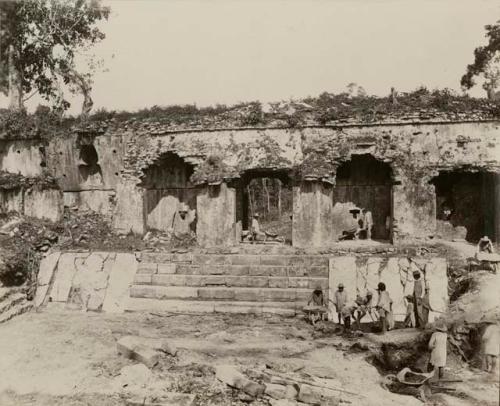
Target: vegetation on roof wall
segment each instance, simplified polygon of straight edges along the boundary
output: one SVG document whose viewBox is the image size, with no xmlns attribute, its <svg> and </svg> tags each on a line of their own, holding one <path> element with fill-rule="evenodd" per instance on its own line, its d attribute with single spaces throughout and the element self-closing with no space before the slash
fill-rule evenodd
<svg viewBox="0 0 500 406">
<path fill-rule="evenodd" d="M 308 97 L 301 100 L 285 101 L 263 105 L 259 102 L 240 103 L 232 106 L 218 105 L 211 107 L 199 107 L 192 105 L 155 106 L 134 112 L 98 110 L 89 116 L 84 122 L 74 117 L 61 118 L 58 112 L 41 105 L 34 114 L 0 110 L 0 138 L 48 138 L 67 135 L 71 128 L 82 127 L 103 133 L 109 129 L 132 130 L 140 130 L 146 133 L 152 133 L 171 130 L 252 127 L 296 127 L 312 125 L 325 125 L 352 122 L 366 123 L 396 120 L 409 120 L 422 121 L 435 119 L 468 120 L 500 119 L 500 102 L 458 94 L 452 90 L 448 89 L 430 91 L 423 86 L 414 91 L 406 93 L 394 93 L 386 97 L 369 96 L 363 91 L 335 94 L 325 92 L 317 97 Z"/>
</svg>

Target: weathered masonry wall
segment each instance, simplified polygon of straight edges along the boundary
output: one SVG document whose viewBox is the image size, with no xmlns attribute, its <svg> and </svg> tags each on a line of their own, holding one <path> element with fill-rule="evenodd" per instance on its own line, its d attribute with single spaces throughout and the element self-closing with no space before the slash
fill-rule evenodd
<svg viewBox="0 0 500 406">
<path fill-rule="evenodd" d="M 399 257 L 300 255 L 263 255 L 170 253 L 56 252 L 48 255 L 41 263 L 35 300 L 36 307 L 49 303 L 67 304 L 92 311 L 121 312 L 127 310 L 186 310 L 200 312 L 271 312 L 283 314 L 300 314 L 313 289 L 320 288 L 332 299 L 338 283 L 342 282 L 351 301 L 371 289 L 377 301 L 375 288 L 380 280 L 385 283 L 392 299 L 395 319 L 403 320 L 406 312 L 403 296 L 412 292 L 414 281 L 412 275 L 414 270 L 419 270 L 423 275 L 424 282 L 430 289 L 430 302 L 433 309 L 438 312 L 445 311 L 448 301 L 446 263 L 444 258 L 417 258 Z M 434 319 L 437 313 L 430 313 L 430 322 Z M 368 317 L 363 321 L 372 321 Z"/>
<path fill-rule="evenodd" d="M 429 289 L 429 299 L 432 309 L 438 312 L 445 312 L 448 304 L 448 291 L 447 264 L 445 258 L 427 258 L 375 257 L 365 257 L 343 256 L 331 258 L 329 266 L 329 293 L 332 300 L 338 284 L 343 283 L 349 299 L 354 300 L 359 293 L 362 297 L 370 290 L 374 295 L 374 300 L 377 300 L 376 288 L 379 282 L 384 282 L 393 302 L 393 312 L 396 321 L 404 321 L 406 313 L 406 305 L 404 297 L 413 293 L 414 279 L 412 275 L 415 270 L 423 274 L 422 280 Z M 429 316 L 429 323 L 440 314 L 431 312 Z"/>
<path fill-rule="evenodd" d="M 461 123 L 423 123 L 289 129 L 256 129 L 160 133 L 144 128 L 140 135 L 128 128 L 96 136 L 78 134 L 52 142 L 46 149 L 47 168 L 57 177 L 64 192 L 66 204 L 80 204 L 112 216 L 117 229 L 143 233 L 149 228 L 166 229 L 182 202 L 196 213 L 196 229 L 211 216 L 221 216 L 220 203 L 203 202 L 210 209 L 201 209 L 198 196 L 206 193 L 202 182 L 222 182 L 237 191 L 243 175 L 255 170 L 278 171 L 289 170 L 295 187 L 294 197 L 305 202 L 309 181 L 321 184 L 327 180 L 332 184 L 332 205 L 318 202 L 319 218 L 332 220 L 332 229 L 325 229 L 324 222 L 294 221 L 294 246 L 305 246 L 307 241 L 329 245 L 324 236 L 339 236 L 346 226 L 344 213 L 352 206 L 367 206 L 372 212 L 374 220 L 373 238 L 396 241 L 409 238 L 424 238 L 441 234 L 445 237 L 463 235 L 462 224 L 449 222 L 446 233 L 439 222 L 440 206 L 433 181 L 442 172 L 453 171 L 489 173 L 491 181 L 485 183 L 485 195 L 497 196 L 491 203 L 485 203 L 486 213 L 481 230 L 499 241 L 498 216 L 494 208 L 499 206 L 497 189 L 500 170 L 500 122 L 465 122 Z M 296 205 L 295 218 L 309 217 L 299 210 L 309 210 L 309 205 Z M 216 238 L 197 233 L 207 245 L 217 245 Z M 175 159 L 183 175 L 167 170 Z M 207 162 L 216 155 L 221 163 L 211 167 Z M 463 209 L 458 204 L 454 216 L 464 216 Z M 228 223 L 234 222 L 232 209 L 227 212 Z M 225 194 L 230 200 L 222 205 L 232 207 L 234 199 Z M 458 191 L 455 200 L 460 200 Z"/>
</svg>

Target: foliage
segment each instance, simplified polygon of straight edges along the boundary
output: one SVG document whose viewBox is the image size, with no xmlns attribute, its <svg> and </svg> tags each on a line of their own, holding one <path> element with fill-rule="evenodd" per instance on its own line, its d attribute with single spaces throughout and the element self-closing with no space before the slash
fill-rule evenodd
<svg viewBox="0 0 500 406">
<path fill-rule="evenodd" d="M 209 155 L 203 163 L 196 168 L 190 179 L 193 184 L 198 185 L 206 183 L 216 182 L 220 182 L 226 178 L 233 178 L 237 176 L 237 174 L 233 169 L 223 162 L 223 157 L 219 155 Z"/>
<path fill-rule="evenodd" d="M 0 91 L 7 92 L 6 79 L 9 73 L 8 59 L 10 54 L 13 58 L 13 66 L 9 67 L 20 74 L 22 93 L 27 94 L 35 91 L 62 111 L 70 106 L 61 91 L 61 84 L 69 85 L 75 91 L 75 87 L 86 96 L 90 90 L 91 73 L 76 72 L 76 58 L 84 52 L 89 51 L 90 47 L 104 39 L 105 35 L 96 27 L 99 21 L 108 19 L 110 9 L 101 6 L 99 0 L 25 0 L 17 2 L 4 1 L 0 2 L 1 34 L 2 41 L 0 47 Z M 91 57 L 87 54 L 90 71 L 97 67 Z"/>
<path fill-rule="evenodd" d="M 500 51 L 500 19 L 494 24 L 485 26 L 486 32 L 486 37 L 488 40 L 488 45 L 477 47 L 474 52 L 474 62 L 468 65 L 465 75 L 461 78 L 461 84 L 465 89 L 469 89 L 473 87 L 475 83 L 474 81 L 474 77 L 487 72 L 489 64 L 494 61 Z M 488 86 L 498 86 L 498 82 L 485 83 L 486 90 Z M 495 80 L 499 80 L 498 76 Z"/>
<path fill-rule="evenodd" d="M 0 171 L 0 190 L 12 190 L 22 188 L 28 189 L 29 188 L 37 188 L 38 190 L 47 189 L 57 189 L 58 187 L 56 179 L 47 174 L 41 175 L 33 177 L 26 177 L 20 174 L 16 173 L 12 173 L 4 171 Z"/>
</svg>

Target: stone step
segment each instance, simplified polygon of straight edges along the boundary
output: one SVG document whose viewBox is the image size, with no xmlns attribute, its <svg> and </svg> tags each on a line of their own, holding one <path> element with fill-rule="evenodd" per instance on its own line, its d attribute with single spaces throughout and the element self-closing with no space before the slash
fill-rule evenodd
<svg viewBox="0 0 500 406">
<path fill-rule="evenodd" d="M 1 302 L 0 303 L 0 314 L 2 314 L 7 311 L 11 308 L 17 305 L 22 302 L 26 299 L 26 295 L 22 293 L 15 293 L 8 296 Z"/>
<path fill-rule="evenodd" d="M 246 276 L 210 275 L 182 274 L 151 274 L 137 273 L 134 278 L 134 285 L 141 285 L 170 286 L 216 286 L 239 287 L 282 288 L 303 288 L 314 289 L 319 286 L 324 290 L 328 288 L 328 278 L 292 277 Z"/>
<path fill-rule="evenodd" d="M 225 313 L 240 313 L 261 314 L 266 313 L 277 314 L 287 316 L 294 316 L 302 312 L 302 308 L 306 303 L 292 302 L 264 302 L 266 303 L 242 301 L 244 302 L 224 301 L 176 300 L 169 299 L 165 300 L 161 300 L 142 298 L 129 298 L 124 311 L 136 311 L 145 312 L 143 311 L 162 313 L 174 312 L 191 313 L 212 313 L 216 312 Z"/>
<path fill-rule="evenodd" d="M 328 256 L 314 255 L 272 255 L 250 254 L 204 254 L 182 253 L 167 253 L 143 252 L 137 254 L 140 262 L 149 263 L 170 263 L 202 265 L 257 265 L 280 266 L 313 266 L 328 267 L 329 260 Z"/>
<path fill-rule="evenodd" d="M 299 277 L 328 278 L 329 270 L 327 266 L 317 266 L 295 265 L 282 266 L 264 265 L 204 265 L 182 264 L 176 264 L 172 263 L 168 264 L 144 263 L 139 263 L 137 274 L 166 274 L 195 275 L 220 275 L 243 276 L 260 276 L 283 277 Z"/>
<path fill-rule="evenodd" d="M 22 303 L 12 307 L 8 310 L 1 314 L 0 315 L 0 323 L 2 323 L 12 319 L 13 318 L 29 311 L 33 308 L 33 303 L 31 302 L 24 302 Z"/>
<path fill-rule="evenodd" d="M 212 300 L 274 302 L 294 302 L 298 301 L 303 302 L 307 301 L 311 294 L 311 289 L 299 288 L 267 288 L 235 287 L 200 287 L 139 285 L 132 285 L 130 289 L 130 297 L 137 298 L 160 299 L 160 300 L 171 299 Z"/>
</svg>

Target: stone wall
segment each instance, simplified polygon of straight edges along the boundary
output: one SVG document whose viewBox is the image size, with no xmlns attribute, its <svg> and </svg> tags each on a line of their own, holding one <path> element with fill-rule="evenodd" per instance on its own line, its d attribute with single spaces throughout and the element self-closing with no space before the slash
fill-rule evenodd
<svg viewBox="0 0 500 406">
<path fill-rule="evenodd" d="M 46 164 L 44 153 L 44 145 L 38 140 L 16 140 L 12 141 L 0 141 L 0 171 L 4 171 L 24 175 L 22 176 L 31 177 L 41 175 Z"/>
<path fill-rule="evenodd" d="M 188 131 L 172 133 L 155 131 L 146 127 L 141 130 L 141 137 L 132 127 L 94 137 L 93 144 L 98 154 L 102 175 L 102 185 L 92 186 L 93 190 L 111 190 L 117 192 L 115 213 L 121 218 L 114 221 L 119 229 L 124 229 L 120 224 L 133 221 L 124 219 L 119 206 L 131 204 L 121 202 L 119 190 L 134 190 L 134 231 L 146 230 L 147 225 L 158 228 L 162 215 L 143 216 L 144 207 L 140 208 L 140 198 L 149 200 L 149 196 L 134 188 L 143 181 L 145 170 L 155 164 L 162 155 L 173 152 L 194 168 L 198 167 L 211 155 L 220 156 L 228 173 L 237 176 L 256 169 L 297 169 L 296 181 L 300 182 L 301 177 L 314 172 L 316 177 L 327 177 L 334 182 L 337 168 L 357 156 L 370 156 L 390 167 L 391 173 L 390 195 L 384 191 L 384 196 L 392 196 L 392 206 L 378 198 L 376 191 L 372 194 L 374 203 L 356 203 L 356 199 L 350 198 L 348 203 L 373 205 L 376 209 L 377 223 L 374 228 L 378 234 L 386 233 L 383 238 L 394 237 L 395 241 L 410 238 L 423 238 L 436 234 L 436 199 L 434 185 L 429 183 L 442 170 L 459 169 L 469 171 L 487 171 L 500 173 L 500 122 L 469 122 L 457 123 L 428 123 L 362 125 L 276 129 L 263 129 Z M 47 149 L 47 164 L 60 180 L 64 190 L 77 192 L 85 189 L 78 177 L 78 152 L 74 149 L 78 139 L 74 136 L 52 142 Z M 313 153 L 330 166 L 331 170 L 313 168 L 303 168 L 302 164 Z M 171 199 L 160 204 L 161 213 L 172 212 L 179 201 Z M 385 230 L 384 212 L 392 213 L 394 229 L 391 234 Z M 336 202 L 337 219 L 342 219 L 347 202 Z M 496 216 L 491 229 L 500 229 Z M 223 173 L 209 175 L 223 177 Z M 336 228 L 343 228 L 340 221 Z M 127 216 L 132 214 L 129 206 Z"/>
<path fill-rule="evenodd" d="M 38 189 L 32 188 L 26 189 L 22 187 L 14 189 L 0 191 L 0 212 L 5 213 L 13 211 L 31 217 L 50 220 L 55 222 L 59 220 L 63 217 L 63 195 L 61 190 L 55 189 Z"/>
<path fill-rule="evenodd" d="M 355 300 L 357 294 L 364 295 L 369 289 L 374 295 L 375 305 L 378 298 L 376 291 L 378 282 L 384 282 L 392 300 L 394 316 L 397 321 L 404 321 L 406 310 L 404 296 L 412 293 L 414 284 L 413 271 L 418 270 L 424 274 L 424 284 L 430 288 L 430 304 L 435 311 L 442 312 L 446 310 L 448 302 L 448 291 L 447 264 L 445 258 L 413 258 L 391 257 L 393 258 L 369 256 L 363 257 L 343 256 L 331 258 L 329 268 L 329 294 L 332 301 L 339 282 L 343 283 L 350 301 Z M 430 312 L 429 323 L 438 317 L 440 313 Z M 334 312 L 333 306 L 330 311 Z"/>
<path fill-rule="evenodd" d="M 207 247 L 229 245 L 234 245 L 236 241 L 236 194 L 235 189 L 229 187 L 224 182 L 219 185 L 208 186 L 197 195 L 197 231 L 196 229 L 198 243 L 202 246 Z"/>
</svg>

